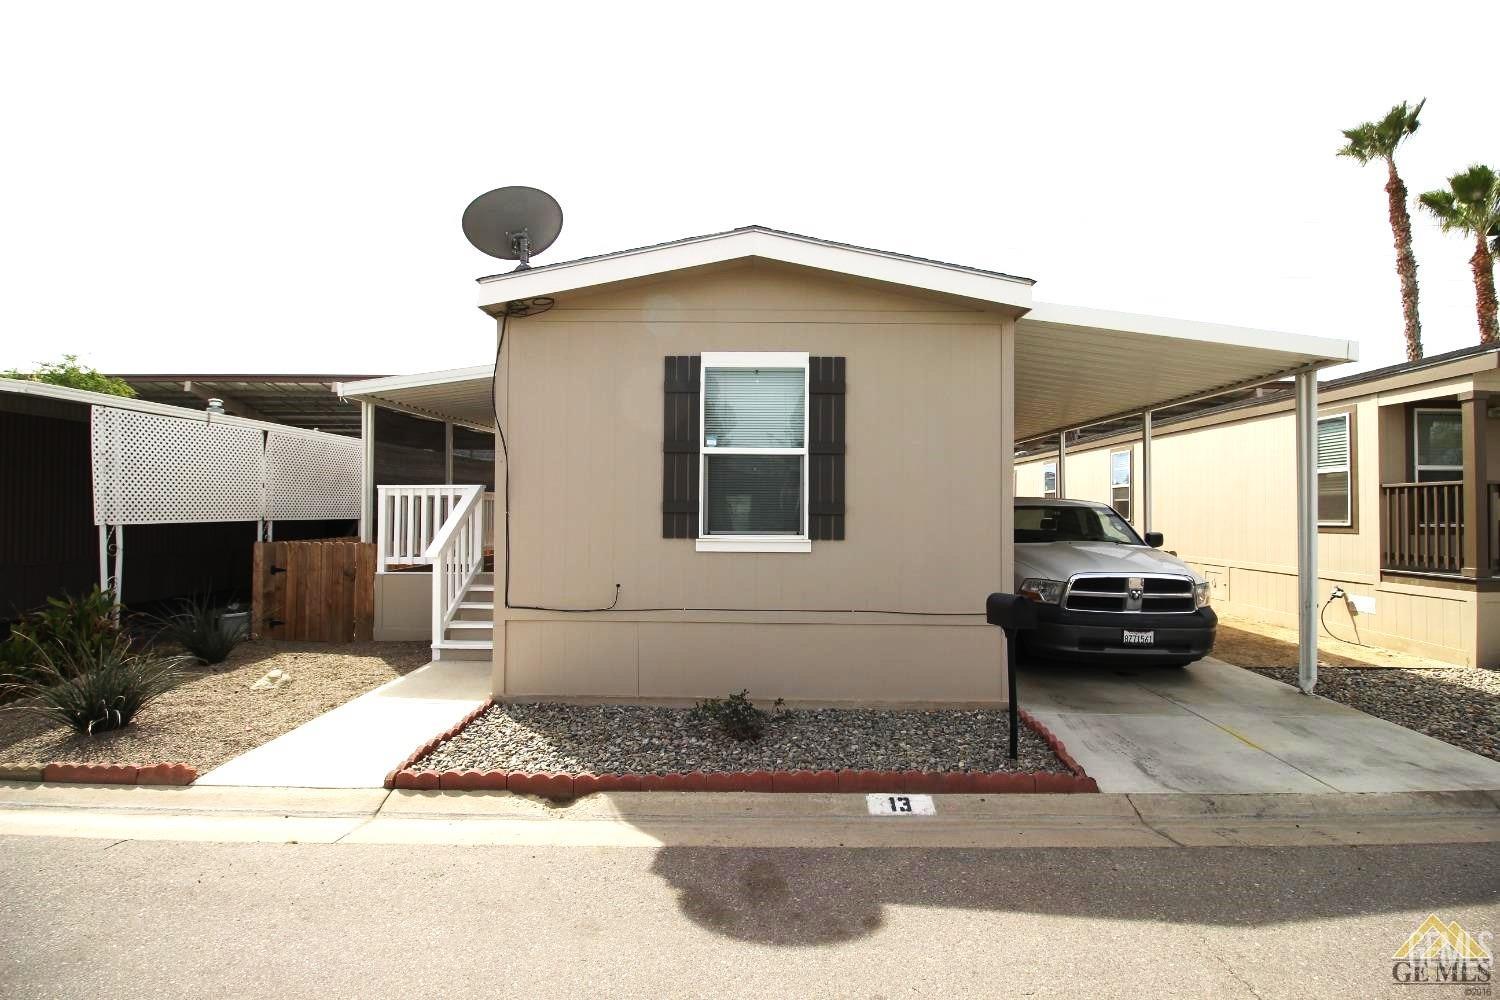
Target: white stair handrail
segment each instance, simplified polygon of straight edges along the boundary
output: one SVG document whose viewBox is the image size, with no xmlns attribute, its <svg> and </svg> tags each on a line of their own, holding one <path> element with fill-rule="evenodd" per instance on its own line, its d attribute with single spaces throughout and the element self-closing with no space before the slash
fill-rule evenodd
<svg viewBox="0 0 1500 1000">
<path fill-rule="evenodd" d="M 432 645 L 434 660 L 441 657 L 440 645 L 470 586 L 483 568 L 485 549 L 485 512 L 490 506 L 484 502 L 485 492 L 483 485 L 458 487 L 462 494 L 423 553 L 424 559 L 432 565 Z"/>
</svg>

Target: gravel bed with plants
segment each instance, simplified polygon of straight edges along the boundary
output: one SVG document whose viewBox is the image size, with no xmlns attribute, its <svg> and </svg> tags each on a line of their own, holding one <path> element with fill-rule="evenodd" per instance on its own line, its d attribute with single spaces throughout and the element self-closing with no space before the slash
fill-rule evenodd
<svg viewBox="0 0 1500 1000">
<path fill-rule="evenodd" d="M 1474 667 L 1433 667 L 1409 668 L 1345 667 L 1323 665 L 1319 667 L 1316 694 L 1494 760 L 1500 760 L 1500 670 Z M 1298 671 L 1291 667 L 1246 666 L 1258 674 L 1295 686 Z"/>
<path fill-rule="evenodd" d="M 911 710 L 808 708 L 777 709 L 750 716 L 752 732 L 729 733 L 748 711 L 722 710 L 727 702 L 712 702 L 720 711 L 633 705 L 578 705 L 558 703 L 517 703 L 494 705 L 457 735 L 411 766 L 416 769 L 621 774 L 803 770 L 1032 771 L 1067 773 L 1067 769 L 1041 737 L 1022 723 L 1017 762 L 1007 759 L 1008 718 L 1004 710 Z"/>
</svg>

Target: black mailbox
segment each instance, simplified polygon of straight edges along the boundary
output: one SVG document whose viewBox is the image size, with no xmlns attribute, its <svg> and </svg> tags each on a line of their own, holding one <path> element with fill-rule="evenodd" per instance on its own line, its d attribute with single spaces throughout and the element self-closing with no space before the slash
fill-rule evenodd
<svg viewBox="0 0 1500 1000">
<path fill-rule="evenodd" d="M 1000 627 L 1006 634 L 1006 656 L 1009 726 L 1009 759 L 1016 760 L 1018 756 L 1018 737 L 1019 723 L 1016 672 L 1018 632 L 1037 627 L 1036 605 L 1029 600 L 1016 594 L 1002 593 L 991 593 L 986 600 L 986 616 L 988 624 Z"/>
<path fill-rule="evenodd" d="M 988 623 L 1008 631 L 1035 628 L 1037 619 L 1035 603 L 1019 595 L 1003 593 L 991 593 L 986 602 L 986 615 Z"/>
</svg>

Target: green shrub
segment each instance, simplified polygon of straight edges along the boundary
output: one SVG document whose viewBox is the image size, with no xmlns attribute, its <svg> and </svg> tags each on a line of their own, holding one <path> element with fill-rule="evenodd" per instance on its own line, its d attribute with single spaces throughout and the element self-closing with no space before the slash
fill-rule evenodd
<svg viewBox="0 0 1500 1000">
<path fill-rule="evenodd" d="M 721 699 L 708 699 L 698 702 L 692 712 L 698 719 L 716 724 L 729 737 L 738 741 L 761 740 L 772 714 L 755 706 L 748 696 L 748 689 Z M 773 711 L 779 715 L 783 710 L 784 700 L 778 697 L 773 704 Z"/>
<path fill-rule="evenodd" d="M 181 602 L 176 611 L 156 620 L 161 624 L 160 637 L 180 645 L 202 664 L 209 665 L 222 663 L 237 645 L 247 637 L 245 628 L 228 629 L 222 623 L 220 613 L 207 598 L 196 598 Z"/>
<path fill-rule="evenodd" d="M 113 646 L 120 634 L 113 593 L 95 587 L 88 593 L 78 597 L 49 598 L 46 606 L 27 614 L 12 626 L 11 634 L 0 646 L 0 674 L 27 676 L 40 667 L 44 654 L 60 665 L 87 661 Z"/>
<path fill-rule="evenodd" d="M 137 397 L 137 391 L 124 380 L 105 375 L 86 365 L 81 364 L 76 354 L 64 354 L 61 361 L 40 363 L 32 373 L 13 370 L 0 372 L 0 377 L 41 382 L 78 389 L 126 397 Z"/>
<path fill-rule="evenodd" d="M 12 675 L 6 679 L 26 701 L 9 709 L 27 711 L 66 725 L 81 734 L 91 735 L 128 726 L 141 709 L 175 685 L 181 678 L 182 657 L 164 657 L 150 651 L 134 651 L 128 637 L 118 633 L 109 645 L 99 650 L 65 646 L 49 651 L 37 645 L 37 663 L 27 675 Z"/>
</svg>

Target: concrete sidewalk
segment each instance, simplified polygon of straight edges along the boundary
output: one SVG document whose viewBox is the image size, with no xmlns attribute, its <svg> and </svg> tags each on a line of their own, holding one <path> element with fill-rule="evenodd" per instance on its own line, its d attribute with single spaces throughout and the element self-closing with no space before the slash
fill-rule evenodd
<svg viewBox="0 0 1500 1000">
<path fill-rule="evenodd" d="M 561 804 L 505 792 L 130 786 L 0 783 L 0 835 L 179 841 L 354 844 L 442 844 L 581 847 L 972 848 L 1241 846 L 1500 842 L 1500 793 L 1405 793 L 1389 795 L 937 795 L 934 816 L 871 816 L 862 794 L 691 793 L 602 793 Z"/>
<path fill-rule="evenodd" d="M 1018 680 L 1021 704 L 1054 732 L 1104 792 L 1137 793 L 1169 792 L 1214 793 L 1353 792 L 1372 793 L 1500 789 L 1500 763 L 1318 696 L 1306 696 L 1289 686 L 1217 660 L 1205 659 L 1184 669 L 1036 664 L 1025 668 Z"/>
<path fill-rule="evenodd" d="M 489 697 L 491 665 L 487 662 L 445 660 L 434 662 L 355 699 L 262 746 L 233 759 L 196 779 L 199 786 L 257 786 L 326 788 L 382 788 L 386 774 L 428 740 L 455 724 Z"/>
</svg>

